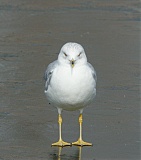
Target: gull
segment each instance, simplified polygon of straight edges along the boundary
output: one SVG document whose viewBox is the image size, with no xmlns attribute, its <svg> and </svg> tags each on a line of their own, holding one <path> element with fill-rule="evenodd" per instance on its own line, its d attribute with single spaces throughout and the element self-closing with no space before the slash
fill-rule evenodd
<svg viewBox="0 0 141 160">
<path fill-rule="evenodd" d="M 58 109 L 58 113 L 59 133 L 59 138 L 58 142 L 53 143 L 52 146 L 61 146 L 61 147 L 74 145 L 81 146 L 90 146 L 93 144 L 83 141 L 82 136 L 82 126 L 83 116 L 82 118 L 83 109 L 92 103 L 96 95 L 96 82 L 97 78 L 96 73 L 93 67 L 90 63 L 87 62 L 87 58 L 84 49 L 80 44 L 72 42 L 67 42 L 69 43 L 64 44 L 60 51 L 59 56 L 58 54 L 58 59 L 53 62 L 49 64 L 45 72 L 45 94 L 48 100 L 49 104 L 50 104 Z M 62 136 L 62 110 L 72 111 L 79 110 L 80 112 L 79 118 L 80 134 L 78 139 L 76 142 L 70 143 L 63 141 Z"/>
</svg>

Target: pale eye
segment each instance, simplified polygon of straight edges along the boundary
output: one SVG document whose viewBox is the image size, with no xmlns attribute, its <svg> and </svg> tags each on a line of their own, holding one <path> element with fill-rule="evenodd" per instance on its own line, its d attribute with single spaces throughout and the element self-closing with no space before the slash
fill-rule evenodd
<svg viewBox="0 0 141 160">
<path fill-rule="evenodd" d="M 82 53 L 81 51 L 78 55 L 78 57 L 80 57 Z"/>
<path fill-rule="evenodd" d="M 66 58 L 67 56 L 68 55 L 64 52 L 63 52 L 65 56 Z"/>
</svg>

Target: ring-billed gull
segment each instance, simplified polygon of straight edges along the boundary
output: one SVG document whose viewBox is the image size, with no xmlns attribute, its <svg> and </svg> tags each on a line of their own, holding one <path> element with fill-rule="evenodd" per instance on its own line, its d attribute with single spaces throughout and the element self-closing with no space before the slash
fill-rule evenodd
<svg viewBox="0 0 141 160">
<path fill-rule="evenodd" d="M 87 58 L 85 52 L 83 48 L 80 44 L 76 43 L 69 42 L 64 45 L 61 49 L 57 60 L 49 64 L 46 71 L 45 72 L 45 81 L 46 79 L 45 88 L 45 93 L 48 100 L 51 105 L 55 106 L 58 110 L 59 135 L 59 141 L 55 143 L 52 144 L 52 146 L 68 146 L 72 145 L 85 146 L 90 146 L 93 144 L 86 142 L 84 142 L 82 138 L 82 118 L 83 108 L 89 105 L 93 100 L 96 95 L 96 79 L 97 79 L 95 70 L 91 64 L 87 62 Z M 80 130 L 80 135 L 78 141 L 77 141 L 73 143 L 64 142 L 62 139 L 61 131 L 62 123 L 62 118 L 61 114 L 62 110 L 74 111 L 75 110 L 80 110 L 79 120 Z"/>
</svg>

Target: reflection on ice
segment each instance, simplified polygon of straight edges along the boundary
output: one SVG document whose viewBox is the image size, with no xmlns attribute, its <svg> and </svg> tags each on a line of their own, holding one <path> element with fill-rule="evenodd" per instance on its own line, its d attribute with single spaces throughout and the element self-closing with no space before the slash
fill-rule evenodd
<svg viewBox="0 0 141 160">
<path fill-rule="evenodd" d="M 71 159 L 76 160 L 81 160 L 82 152 L 82 148 L 84 147 L 79 147 L 81 146 L 77 147 L 78 148 L 74 147 L 77 149 L 73 152 L 75 153 L 70 153 L 70 155 L 66 154 L 63 153 L 63 149 L 65 148 L 61 147 L 57 147 L 58 149 L 58 151 L 54 151 L 53 153 L 50 153 L 50 158 L 53 160 L 73 160 Z"/>
</svg>

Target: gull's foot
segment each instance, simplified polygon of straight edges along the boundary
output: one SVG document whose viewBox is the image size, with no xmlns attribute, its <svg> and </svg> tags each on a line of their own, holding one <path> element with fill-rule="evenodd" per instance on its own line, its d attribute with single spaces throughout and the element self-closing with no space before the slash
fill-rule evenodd
<svg viewBox="0 0 141 160">
<path fill-rule="evenodd" d="M 72 143 L 72 145 L 81 146 L 92 146 L 92 143 L 90 143 L 86 142 L 81 139 L 78 139 L 78 141 Z"/>
<path fill-rule="evenodd" d="M 71 146 L 71 143 L 66 142 L 62 140 L 60 140 L 57 142 L 52 144 L 51 146 L 56 146 L 60 147 Z"/>
</svg>

